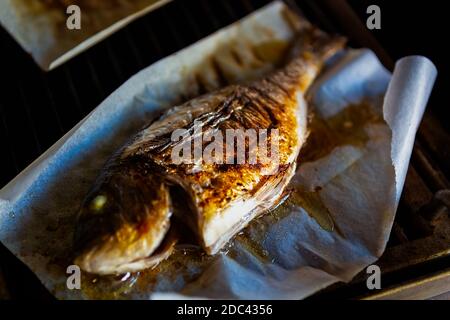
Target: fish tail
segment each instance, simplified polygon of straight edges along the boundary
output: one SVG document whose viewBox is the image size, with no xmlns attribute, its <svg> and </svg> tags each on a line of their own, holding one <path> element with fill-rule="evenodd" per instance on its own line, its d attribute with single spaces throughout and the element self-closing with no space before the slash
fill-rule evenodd
<svg viewBox="0 0 450 320">
<path fill-rule="evenodd" d="M 312 26 L 311 27 L 305 28 L 298 32 L 296 36 L 296 41 L 293 42 L 293 46 L 290 51 L 288 57 L 288 61 L 296 59 L 305 59 L 305 57 L 312 57 L 315 61 L 323 62 L 344 48 L 347 40 L 346 38 L 338 35 L 329 35 L 322 31 Z"/>
</svg>

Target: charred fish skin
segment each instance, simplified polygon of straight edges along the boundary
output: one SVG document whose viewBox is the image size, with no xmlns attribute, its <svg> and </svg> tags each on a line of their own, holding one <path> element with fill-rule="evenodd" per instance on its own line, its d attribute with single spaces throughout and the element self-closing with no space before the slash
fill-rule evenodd
<svg viewBox="0 0 450 320">
<path fill-rule="evenodd" d="M 129 141 L 105 166 L 82 206 L 75 234 L 76 262 L 83 270 L 93 273 L 106 274 L 134 271 L 152 266 L 168 256 L 176 240 L 170 229 L 173 202 L 180 200 L 171 196 L 170 190 L 177 188 L 182 191 L 187 202 L 186 211 L 178 214 L 180 219 L 196 233 L 199 242 L 208 254 L 215 254 L 237 233 L 253 219 L 267 210 L 277 202 L 295 172 L 297 157 L 307 135 L 307 105 L 303 96 L 322 67 L 326 59 L 344 46 L 343 38 L 331 38 L 313 28 L 304 32 L 291 52 L 292 57 L 284 67 L 261 79 L 248 84 L 232 85 L 196 98 L 172 108 Z M 278 158 L 276 163 L 272 162 L 235 164 L 195 162 L 175 164 L 172 157 L 173 149 L 183 143 L 190 143 L 192 135 L 173 141 L 172 134 L 175 130 L 182 128 L 193 134 L 199 126 L 203 131 L 224 133 L 228 129 L 278 130 Z M 255 153 L 263 158 L 262 150 L 257 148 Z"/>
</svg>

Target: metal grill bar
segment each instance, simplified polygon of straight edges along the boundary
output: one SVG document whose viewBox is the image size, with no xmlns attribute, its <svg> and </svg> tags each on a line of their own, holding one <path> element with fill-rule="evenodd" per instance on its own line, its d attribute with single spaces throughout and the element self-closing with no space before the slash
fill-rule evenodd
<svg viewBox="0 0 450 320">
<path fill-rule="evenodd" d="M 137 62 L 137 63 L 139 67 L 140 68 L 144 67 L 143 59 L 141 54 L 139 50 L 137 48 L 135 43 L 137 42 L 133 41 L 129 29 L 127 29 L 129 28 L 125 29 L 126 37 L 126 42 L 129 46 L 133 55 L 133 56 Z"/>
<path fill-rule="evenodd" d="M 206 17 L 207 17 L 209 21 L 211 21 L 214 31 L 220 28 L 220 25 L 217 18 L 216 18 L 211 10 L 209 5 L 207 4 L 205 0 L 201 0 L 201 7 L 205 16 Z"/>
<path fill-rule="evenodd" d="M 105 43 L 107 55 L 110 61 L 114 71 L 117 79 L 118 79 L 120 83 L 124 77 L 123 74 L 122 70 L 118 61 L 115 54 L 113 53 L 114 51 L 111 46 L 111 41 L 106 41 Z"/>
<path fill-rule="evenodd" d="M 239 18 L 238 17 L 235 12 L 232 8 L 229 3 L 225 1 L 226 2 L 220 2 L 219 4 L 224 8 L 226 13 L 227 13 L 227 16 L 231 17 L 232 20 L 235 21 Z"/>
<path fill-rule="evenodd" d="M 189 12 L 184 2 L 180 2 L 180 7 L 182 11 L 184 19 L 186 20 L 189 27 L 193 32 L 196 38 L 199 39 L 200 39 L 202 34 L 198 25 Z"/>
<path fill-rule="evenodd" d="M 412 162 L 422 174 L 421 175 L 426 181 L 431 190 L 435 192 L 441 189 L 445 189 L 449 187 L 449 183 L 445 176 L 437 165 L 435 164 L 433 159 L 427 155 L 423 147 L 419 141 L 416 141 L 412 156 Z"/>
<path fill-rule="evenodd" d="M 152 46 L 156 52 L 158 58 L 163 56 L 163 50 L 159 44 L 147 20 L 146 20 L 144 24 L 146 30 L 149 38 L 151 42 Z"/>
<path fill-rule="evenodd" d="M 433 117 L 426 113 L 422 122 L 422 124 L 418 133 L 418 141 L 420 141 L 427 150 L 431 157 L 436 160 L 439 166 L 442 170 L 447 178 L 450 176 L 450 148 L 447 146 L 450 146 L 450 135 L 445 130 L 442 125 L 437 118 Z"/>
<path fill-rule="evenodd" d="M 92 62 L 92 58 L 90 54 L 88 53 L 85 58 L 86 65 L 88 66 L 89 72 L 94 84 L 99 97 L 101 97 L 105 96 L 105 90 L 99 79 L 99 77 L 96 71 Z"/>
<path fill-rule="evenodd" d="M 5 118 L 2 104 L 0 104 L 0 114 L 2 122 L 3 132 L 3 134 L 2 134 L 5 139 L 7 145 L 7 149 L 6 153 L 9 157 L 10 161 L 6 166 L 5 164 L 5 170 L 9 170 L 14 169 L 13 171 L 15 172 L 19 172 L 19 168 L 17 164 L 16 156 L 11 144 L 11 140 L 6 119 Z M 2 162 L 5 161 L 3 157 Z"/>
<path fill-rule="evenodd" d="M 83 108 L 78 94 L 73 81 L 70 69 L 68 68 L 64 68 L 64 75 L 70 92 L 74 102 L 75 102 L 75 106 L 79 114 L 79 117 L 82 118 L 84 114 Z"/>
<path fill-rule="evenodd" d="M 48 80 L 46 77 L 45 78 L 41 72 L 40 79 L 43 86 L 49 102 L 50 107 L 54 115 L 55 119 L 55 121 L 60 132 L 62 135 L 65 131 L 62 124 L 55 102 L 51 91 L 49 87 Z"/>
</svg>

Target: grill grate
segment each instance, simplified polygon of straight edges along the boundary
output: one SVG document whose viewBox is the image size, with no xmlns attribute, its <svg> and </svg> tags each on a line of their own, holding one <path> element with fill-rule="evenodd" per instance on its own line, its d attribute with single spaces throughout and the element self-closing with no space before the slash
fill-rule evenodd
<svg viewBox="0 0 450 320">
<path fill-rule="evenodd" d="M 4 185 L 61 137 L 129 77 L 144 67 L 184 47 L 241 18 L 265 4 L 269 0 L 199 0 L 183 1 L 177 0 L 138 20 L 59 68 L 48 73 L 42 72 L 10 36 L 1 28 L 0 36 L 3 58 L 0 62 L 3 77 L 10 80 L 0 98 L 0 135 L 4 151 L 1 158 L 2 170 L 0 176 L 0 185 Z M 448 252 L 450 243 L 448 211 L 443 204 L 450 199 L 445 193 L 449 188 L 450 166 L 450 153 L 439 148 L 443 145 L 450 145 L 450 135 L 443 128 L 438 119 L 427 112 L 418 135 L 404 191 L 387 250 L 378 263 L 387 274 L 382 280 L 391 285 L 429 275 L 450 265 Z M 339 32 L 350 36 L 350 44 L 354 46 L 371 46 L 389 68 L 392 60 L 373 38 L 356 31 L 352 33 L 355 22 L 342 16 L 350 8 L 340 1 L 285 0 L 295 10 L 301 11 L 313 22 L 328 32 Z M 5 248 L 0 244 L 0 272 L 4 272 L 10 296 L 14 298 L 34 298 L 51 299 L 51 295 L 42 287 L 34 275 Z M 368 294 L 363 285 L 364 273 L 347 285 L 337 284 L 314 297 L 354 297 Z M 341 10 L 336 12 L 336 2 Z"/>
</svg>

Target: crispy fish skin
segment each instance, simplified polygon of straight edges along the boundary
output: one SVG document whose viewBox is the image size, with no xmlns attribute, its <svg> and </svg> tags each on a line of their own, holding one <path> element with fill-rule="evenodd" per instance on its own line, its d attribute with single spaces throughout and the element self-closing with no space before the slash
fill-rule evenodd
<svg viewBox="0 0 450 320">
<path fill-rule="evenodd" d="M 168 241 L 172 244 L 159 248 L 169 231 L 172 212 L 171 201 L 181 201 L 170 194 L 174 188 L 182 190 L 186 211 L 177 214 L 195 233 L 206 252 L 212 254 L 218 252 L 230 239 L 253 219 L 274 205 L 278 200 L 295 172 L 297 156 L 307 136 L 307 107 L 304 94 L 322 68 L 325 60 L 340 49 L 344 43 L 342 38 L 331 38 L 312 28 L 303 34 L 292 50 L 290 60 L 284 67 L 257 81 L 248 84 L 232 85 L 194 99 L 171 109 L 139 133 L 108 162 L 82 207 L 76 232 L 77 264 L 88 272 L 104 274 L 132 271 L 148 267 L 167 257 L 176 240 Z M 199 127 L 204 131 L 225 133 L 225 129 L 278 129 L 278 161 L 239 164 L 209 163 L 201 162 L 174 164 L 172 160 L 172 151 L 182 143 L 191 142 L 192 135 L 173 142 L 171 135 L 175 129 L 183 128 L 194 134 Z M 262 150 L 256 148 L 257 155 L 263 157 Z"/>
</svg>

